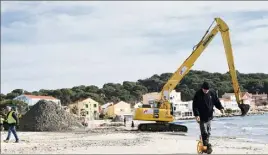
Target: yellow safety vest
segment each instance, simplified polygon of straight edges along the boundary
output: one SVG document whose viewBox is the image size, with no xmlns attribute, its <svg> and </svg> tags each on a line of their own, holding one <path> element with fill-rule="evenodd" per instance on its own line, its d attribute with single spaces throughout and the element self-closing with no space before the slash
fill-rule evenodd
<svg viewBox="0 0 268 155">
<path fill-rule="evenodd" d="M 11 111 L 8 115 L 7 120 L 8 124 L 16 123 L 16 121 L 13 117 L 12 115 L 14 112 L 15 111 Z"/>
<path fill-rule="evenodd" d="M 3 125 L 4 120 L 2 117 L 0 120 L 1 125 L 2 123 Z"/>
</svg>

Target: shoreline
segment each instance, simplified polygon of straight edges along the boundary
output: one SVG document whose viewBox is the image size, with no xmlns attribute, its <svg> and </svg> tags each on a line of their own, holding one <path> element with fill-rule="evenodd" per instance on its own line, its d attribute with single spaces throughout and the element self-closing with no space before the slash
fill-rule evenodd
<svg viewBox="0 0 268 155">
<path fill-rule="evenodd" d="M 212 117 L 217 118 L 225 118 L 234 117 L 238 117 L 242 115 L 239 114 L 228 114 L 224 116 L 215 115 Z M 245 116 L 251 116 L 260 115 L 264 115 L 268 114 L 268 111 L 262 111 L 260 112 L 255 112 L 249 113 Z M 193 116 L 192 117 L 178 118 L 174 121 L 179 120 L 192 120 L 196 118 Z"/>
<path fill-rule="evenodd" d="M 166 132 L 157 133 L 132 131 L 126 130 L 125 127 L 111 127 L 107 128 L 98 128 L 85 131 L 67 132 L 18 132 L 19 136 L 21 139 L 21 143 L 1 143 L 1 154 L 33 154 L 37 153 L 62 154 L 103 154 L 171 154 L 186 153 L 197 154 L 196 149 L 198 136 L 190 136 L 178 133 Z M 259 154 L 265 154 L 268 150 L 268 144 L 260 144 L 243 140 L 236 139 L 229 137 L 214 137 L 212 136 L 210 141 L 213 147 L 213 153 L 218 154 Z M 1 142 L 7 133 L 1 133 Z M 11 141 L 15 140 L 12 136 Z"/>
</svg>

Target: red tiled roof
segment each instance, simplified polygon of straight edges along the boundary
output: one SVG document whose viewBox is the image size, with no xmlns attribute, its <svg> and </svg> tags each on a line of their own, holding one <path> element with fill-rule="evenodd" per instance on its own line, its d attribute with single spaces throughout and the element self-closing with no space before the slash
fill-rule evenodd
<svg viewBox="0 0 268 155">
<path fill-rule="evenodd" d="M 51 96 L 43 96 L 29 95 L 25 95 L 26 97 L 38 99 L 50 99 L 54 100 L 57 99 Z"/>
</svg>

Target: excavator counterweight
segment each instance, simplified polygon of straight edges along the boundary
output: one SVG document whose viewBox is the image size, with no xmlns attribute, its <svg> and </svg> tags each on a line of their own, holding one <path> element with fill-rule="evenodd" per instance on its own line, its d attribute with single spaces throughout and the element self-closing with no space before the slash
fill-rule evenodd
<svg viewBox="0 0 268 155">
<path fill-rule="evenodd" d="M 173 108 L 172 103 L 169 102 L 170 98 L 170 93 L 190 70 L 199 56 L 200 56 L 205 49 L 214 38 L 218 32 L 220 32 L 222 39 L 227 60 L 229 70 L 236 99 L 238 106 L 241 111 L 241 116 L 245 116 L 248 112 L 250 108 L 249 104 L 244 104 L 241 98 L 241 94 L 237 78 L 232 49 L 229 33 L 229 28 L 227 24 L 220 18 L 215 18 L 215 19 L 206 32 L 199 43 L 195 46 L 191 54 L 175 72 L 163 87 L 160 93 L 160 100 L 157 100 L 153 107 L 148 107 L 136 108 L 134 116 L 134 120 L 153 121 L 157 123 L 145 123 L 139 125 L 139 130 L 144 131 L 168 131 L 187 132 L 188 130 L 186 126 L 172 123 L 170 123 L 174 121 Z M 212 30 L 210 30 L 211 27 L 216 20 L 216 24 Z M 143 104 L 146 105 L 146 103 Z"/>
</svg>

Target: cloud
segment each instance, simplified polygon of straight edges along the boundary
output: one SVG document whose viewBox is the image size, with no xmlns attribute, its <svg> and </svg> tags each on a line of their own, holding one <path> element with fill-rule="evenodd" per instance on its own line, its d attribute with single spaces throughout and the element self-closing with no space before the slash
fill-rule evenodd
<svg viewBox="0 0 268 155">
<path fill-rule="evenodd" d="M 197 44 L 215 17 L 221 17 L 229 25 L 236 67 L 240 72 L 261 72 L 268 73 L 266 59 L 268 55 L 266 51 L 268 38 L 265 32 L 268 30 L 268 7 L 267 2 L 209 2 L 205 3 L 199 2 L 160 1 L 150 2 L 132 1 L 124 2 L 70 2 L 49 2 L 3 2 L 1 8 L 1 73 L 1 92 L 6 93 L 17 88 L 22 88 L 29 91 L 44 89 L 53 89 L 71 87 L 78 85 L 89 85 L 93 84 L 101 87 L 106 82 L 121 82 L 127 80 L 133 81 L 166 72 L 174 72 L 190 54 L 193 46 Z M 227 63 L 221 38 L 219 33 L 195 63 L 192 69 L 198 69 L 223 73 L 228 71 Z"/>
</svg>

